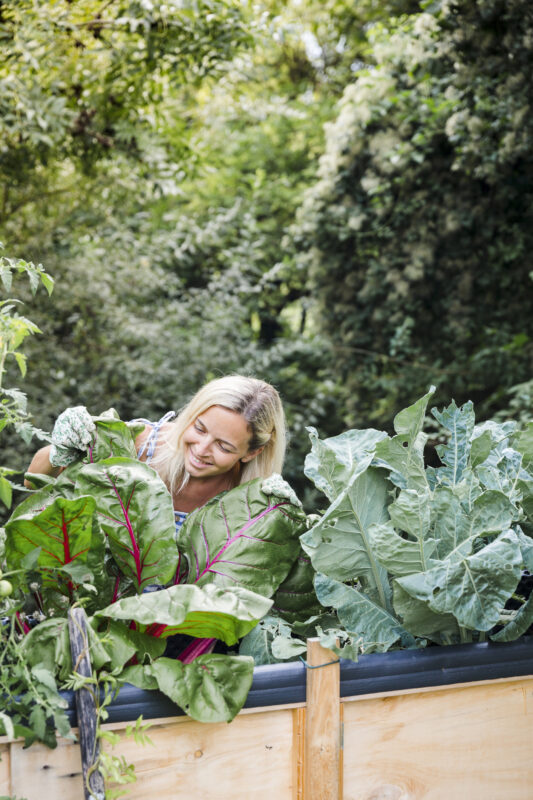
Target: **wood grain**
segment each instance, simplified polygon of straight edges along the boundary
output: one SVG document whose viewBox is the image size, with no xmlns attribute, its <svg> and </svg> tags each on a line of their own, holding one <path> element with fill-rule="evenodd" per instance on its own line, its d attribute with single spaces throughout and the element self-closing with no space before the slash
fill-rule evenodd
<svg viewBox="0 0 533 800">
<path fill-rule="evenodd" d="M 533 678 L 512 679 L 490 683 L 470 684 L 377 697 L 353 698 L 344 703 L 344 800 L 475 800 L 533 800 Z"/>
<path fill-rule="evenodd" d="M 75 693 L 75 698 L 79 732 L 79 739 L 83 776 L 83 788 L 85 800 L 89 800 L 93 797 L 105 798 L 104 779 L 97 767 L 99 755 L 99 743 L 97 737 L 97 712 L 94 694 L 95 688 L 91 687 L 78 689 Z M 90 678 L 92 674 L 87 629 L 87 618 L 83 609 L 79 607 L 74 607 L 69 610 L 68 621 L 73 671 L 82 677 Z"/>
<path fill-rule="evenodd" d="M 304 800 L 339 800 L 341 795 L 340 762 L 341 727 L 340 708 L 340 668 L 337 657 L 329 650 L 322 647 L 317 639 L 308 639 L 307 662 L 309 667 L 319 667 L 307 669 L 306 692 L 306 729 L 304 755 Z M 328 664 L 333 661 L 337 663 Z"/>
</svg>

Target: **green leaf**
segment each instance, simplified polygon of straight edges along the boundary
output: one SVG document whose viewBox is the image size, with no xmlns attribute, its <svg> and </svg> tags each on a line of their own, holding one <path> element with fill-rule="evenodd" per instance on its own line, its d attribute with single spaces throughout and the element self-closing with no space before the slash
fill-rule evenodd
<svg viewBox="0 0 533 800">
<path fill-rule="evenodd" d="M 289 638 L 282 636 L 276 636 L 273 640 L 271 645 L 272 653 L 278 661 L 294 659 L 306 652 L 307 646 L 305 642 L 293 638 Z"/>
<path fill-rule="evenodd" d="M 254 663 L 252 658 L 241 656 L 228 656 L 217 654 L 201 655 L 191 663 L 187 664 L 163 657 L 144 667 L 129 667 L 121 674 L 121 679 L 141 688 L 158 688 L 195 720 L 203 722 L 230 722 L 243 706 L 252 683 Z"/>
<path fill-rule="evenodd" d="M 360 639 L 366 653 L 375 651 L 384 652 L 391 648 L 396 642 L 400 641 L 406 646 L 414 646 L 414 639 L 394 616 L 382 607 L 378 605 L 362 592 L 321 574 L 317 574 L 315 581 L 317 596 L 322 605 L 336 609 L 339 620 L 347 631 L 354 637 Z"/>
<path fill-rule="evenodd" d="M 490 637 L 493 641 L 500 642 L 506 642 L 515 640 L 527 632 L 533 623 L 533 594 L 531 594 L 527 600 L 518 610 L 513 619 L 509 622 L 498 632 Z"/>
<path fill-rule="evenodd" d="M 218 585 L 227 587 L 242 586 L 267 597 L 271 596 L 288 574 L 300 550 L 299 535 L 306 527 L 306 516 L 302 509 L 287 498 L 270 497 L 261 490 L 263 479 L 259 478 L 241 485 L 222 495 L 218 496 L 188 516 L 178 533 L 178 547 L 185 556 L 189 566 L 188 582 L 203 585 L 213 582 Z"/>
<path fill-rule="evenodd" d="M 36 548 L 40 548 L 37 564 L 38 569 L 44 573 L 44 584 L 56 586 L 64 593 L 68 593 L 68 580 L 60 575 L 61 568 L 73 562 L 81 564 L 94 575 L 102 575 L 105 543 L 99 528 L 93 525 L 93 516 L 95 509 L 95 500 L 91 497 L 83 496 L 72 500 L 58 497 L 40 513 L 12 518 L 6 524 L 6 557 L 11 568 L 15 569 L 21 565 L 22 560 Z"/>
<path fill-rule="evenodd" d="M 524 430 L 519 433 L 513 442 L 513 447 L 523 455 L 523 466 L 527 471 L 531 471 L 533 466 L 533 420 L 527 424 Z"/>
<path fill-rule="evenodd" d="M 472 468 L 474 468 L 485 461 L 491 451 L 493 444 L 493 438 L 490 430 L 485 430 L 479 435 L 473 437 L 471 442 L 470 461 Z"/>
<path fill-rule="evenodd" d="M 411 406 L 401 412 L 395 417 L 394 426 L 397 435 L 391 439 L 387 438 L 379 442 L 376 447 L 376 465 L 385 467 L 391 471 L 390 479 L 393 483 L 401 488 L 406 488 L 424 491 L 427 487 L 427 481 L 424 463 L 424 448 L 427 437 L 422 431 L 427 405 L 435 390 L 432 386 L 428 393 Z"/>
<path fill-rule="evenodd" d="M 439 644 L 460 643 L 460 632 L 458 622 L 452 614 L 442 614 L 432 611 L 426 602 L 413 597 L 404 590 L 395 580 L 393 586 L 393 603 L 395 611 L 405 628 L 415 636 L 429 638 Z"/>
<path fill-rule="evenodd" d="M 432 611 L 444 614 L 452 613 L 461 626 L 476 630 L 487 631 L 497 623 L 502 608 L 515 589 L 520 578 L 520 568 L 522 560 L 518 538 L 513 531 L 508 531 L 474 554 L 462 557 L 457 553 L 426 572 L 396 579 L 397 583 L 414 598 L 427 602 Z"/>
<path fill-rule="evenodd" d="M 171 580 L 177 567 L 178 555 L 174 537 L 175 530 L 174 511 L 171 497 L 164 483 L 153 469 L 144 463 L 125 458 L 110 458 L 81 467 L 77 477 L 77 491 L 94 497 L 101 527 L 105 533 L 113 557 L 122 571 L 133 580 L 138 593 L 148 584 L 164 584 Z"/>
<path fill-rule="evenodd" d="M 241 641 L 239 647 L 239 654 L 252 657 L 256 666 L 266 664 L 277 663 L 279 659 L 275 658 L 272 652 L 271 647 L 274 637 L 282 634 L 289 638 L 291 634 L 291 627 L 278 618 L 273 616 L 268 615 L 261 619 L 258 623 Z"/>
<path fill-rule="evenodd" d="M 12 499 L 12 488 L 10 482 L 4 477 L 0 477 L 0 499 L 3 503 L 8 509 L 11 507 Z"/>
<path fill-rule="evenodd" d="M 390 589 L 386 572 L 379 562 L 372 547 L 369 530 L 372 525 L 385 522 L 388 518 L 389 484 L 382 469 L 368 468 L 365 472 L 356 476 L 313 528 L 301 536 L 302 547 L 310 557 L 315 570 L 337 580 L 360 580 L 364 591 L 376 602 L 385 609 L 390 603 Z"/>
<path fill-rule="evenodd" d="M 323 491 L 331 502 L 343 491 L 356 471 L 360 473 L 366 469 L 368 465 L 367 455 L 374 452 L 377 442 L 385 438 L 387 434 L 373 429 L 361 430 L 350 430 L 338 436 L 322 440 L 318 438 L 317 430 L 309 426 L 308 430 L 312 446 L 311 452 L 306 455 L 304 473 L 315 485 L 319 490 Z"/>
<path fill-rule="evenodd" d="M 23 378 L 26 374 L 26 356 L 20 353 L 16 352 L 13 354 L 16 360 L 20 372 Z"/>
<path fill-rule="evenodd" d="M 273 610 L 284 619 L 290 622 L 306 620 L 311 615 L 320 613 L 322 609 L 316 598 L 313 582 L 315 571 L 309 559 L 302 549 L 288 575 L 280 585 L 273 597 Z"/>
<path fill-rule="evenodd" d="M 47 273 L 43 271 L 40 275 L 41 280 L 47 291 L 49 296 L 51 295 L 54 287 L 54 279 Z"/>
<path fill-rule="evenodd" d="M 459 409 L 453 400 L 450 405 L 440 413 L 436 408 L 432 409 L 432 414 L 441 425 L 450 432 L 450 437 L 447 443 L 436 448 L 439 455 L 445 466 L 438 470 L 439 481 L 445 481 L 453 486 L 459 483 L 467 467 L 470 453 L 470 441 L 474 430 L 475 418 L 472 401 L 468 401 Z"/>
<path fill-rule="evenodd" d="M 145 626 L 156 625 L 166 626 L 165 630 L 157 635 L 169 636 L 178 633 L 184 633 L 199 638 L 219 638 L 229 645 L 233 645 L 256 625 L 258 620 L 270 610 L 272 601 L 239 586 L 227 590 L 210 583 L 204 586 L 182 584 L 158 591 L 123 599 L 97 612 L 96 616 L 104 616 L 113 619 L 133 620 Z"/>
</svg>

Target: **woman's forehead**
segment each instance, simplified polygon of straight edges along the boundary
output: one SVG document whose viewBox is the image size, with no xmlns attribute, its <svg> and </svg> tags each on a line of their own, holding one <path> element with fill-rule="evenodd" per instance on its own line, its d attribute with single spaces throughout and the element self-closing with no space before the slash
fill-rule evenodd
<svg viewBox="0 0 533 800">
<path fill-rule="evenodd" d="M 245 418 L 241 413 L 228 409 L 222 406 L 214 405 L 208 408 L 199 414 L 197 418 L 215 438 L 227 441 L 238 446 L 248 443 L 250 436 L 250 429 L 248 423 Z"/>
</svg>

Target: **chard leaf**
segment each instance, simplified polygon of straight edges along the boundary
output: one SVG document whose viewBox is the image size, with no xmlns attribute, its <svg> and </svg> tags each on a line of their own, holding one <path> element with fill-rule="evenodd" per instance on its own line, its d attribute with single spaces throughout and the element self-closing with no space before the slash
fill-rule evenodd
<svg viewBox="0 0 533 800">
<path fill-rule="evenodd" d="M 422 428 L 428 402 L 434 392 L 434 386 L 426 394 L 411 406 L 399 413 L 394 420 L 394 428 L 397 435 L 391 439 L 387 437 L 376 445 L 376 466 L 383 466 L 391 471 L 390 479 L 397 487 L 421 490 L 426 490 L 427 484 L 423 454 L 427 436 L 422 432 Z"/>
<path fill-rule="evenodd" d="M 96 616 L 103 616 L 113 619 L 132 620 L 147 627 L 146 632 L 150 634 L 165 637 L 179 632 L 199 638 L 215 638 L 223 640 L 227 645 L 233 645 L 256 625 L 259 619 L 270 610 L 273 601 L 242 588 L 224 589 L 213 584 L 202 586 L 181 584 L 159 591 L 122 599 L 97 612 Z"/>
<path fill-rule="evenodd" d="M 513 641 L 527 632 L 531 625 L 533 625 L 533 594 L 531 594 L 527 600 L 518 610 L 513 619 L 509 622 L 496 634 L 492 634 L 490 638 L 494 641 L 499 642 L 504 642 Z"/>
<path fill-rule="evenodd" d="M 332 502 L 343 490 L 356 471 L 360 474 L 368 465 L 366 455 L 374 452 L 377 442 L 387 437 L 385 433 L 373 429 L 361 430 L 350 430 L 338 436 L 320 440 L 314 428 L 308 427 L 312 447 L 311 451 L 306 457 L 305 462 L 304 473 L 328 498 Z"/>
<path fill-rule="evenodd" d="M 59 497 L 37 514 L 16 517 L 6 524 L 6 557 L 12 569 L 16 569 L 33 550 L 40 548 L 35 567 L 43 573 L 44 586 L 52 586 L 67 594 L 73 589 L 71 576 L 61 574 L 63 568 L 71 566 L 83 567 L 82 573 L 88 571 L 100 586 L 104 583 L 103 566 L 105 542 L 99 527 L 92 524 L 96 501 L 91 497 L 83 496 L 72 500 Z"/>
<path fill-rule="evenodd" d="M 152 583 L 164 584 L 171 580 L 176 570 L 178 555 L 174 539 L 175 526 L 172 500 L 166 486 L 153 469 L 144 463 L 124 458 L 114 458 L 83 466 L 78 473 L 77 487 L 80 492 L 92 494 L 95 499 L 100 524 L 107 537 L 110 550 L 120 569 L 133 580 L 137 592 L 141 592 L 145 586 Z"/>
<path fill-rule="evenodd" d="M 48 618 L 36 626 L 23 638 L 20 644 L 21 654 L 27 664 L 31 667 L 41 664 L 52 674 L 58 674 L 61 680 L 65 679 L 72 671 L 72 665 L 68 627 L 68 620 L 64 617 Z"/>
<path fill-rule="evenodd" d="M 228 656 L 217 654 L 201 655 L 189 664 L 164 657 L 158 659 L 151 665 L 129 667 L 121 674 L 121 679 L 141 688 L 158 688 L 195 720 L 203 722 L 230 722 L 241 709 L 245 701 L 252 683 L 254 663 L 252 658 L 241 656 Z"/>
<path fill-rule="evenodd" d="M 476 630 L 487 631 L 497 623 L 502 608 L 515 589 L 520 578 L 520 568 L 522 560 L 518 538 L 513 531 L 507 531 L 476 553 L 462 557 L 456 550 L 453 558 L 448 558 L 428 571 L 396 579 L 397 583 L 414 598 L 427 602 L 431 610 L 443 614 L 453 614 L 461 626 Z"/>
<path fill-rule="evenodd" d="M 97 417 L 93 417 L 96 429 L 96 434 L 94 440 L 88 448 L 85 461 L 91 463 L 117 457 L 136 459 L 136 453 L 134 441 L 130 427 L 119 418 L 116 411 L 112 408 Z"/>
<path fill-rule="evenodd" d="M 405 646 L 414 646 L 414 639 L 395 617 L 382 607 L 378 605 L 362 592 L 319 573 L 315 579 L 315 586 L 318 598 L 322 605 L 336 609 L 339 620 L 346 630 L 351 636 L 361 640 L 361 645 L 366 652 L 380 651 L 385 652 L 394 644 L 399 641 Z"/>
<path fill-rule="evenodd" d="M 453 400 L 450 405 L 440 413 L 436 408 L 432 408 L 432 414 L 440 425 L 450 432 L 450 437 L 447 443 L 436 448 L 440 458 L 445 466 L 438 469 L 438 480 L 453 486 L 459 483 L 468 465 L 471 447 L 470 442 L 474 430 L 475 420 L 472 401 L 468 401 L 459 409 Z"/>
<path fill-rule="evenodd" d="M 266 495 L 260 487 L 264 479 L 258 478 L 215 498 L 189 515 L 179 531 L 178 544 L 180 551 L 185 555 L 189 565 L 188 582 L 203 585 L 210 583 L 225 587 L 242 586 L 269 598 L 288 574 L 300 550 L 299 535 L 306 525 L 306 516 L 302 509 L 290 502 L 287 497 L 279 498 Z"/>
<path fill-rule="evenodd" d="M 383 470 L 369 468 L 363 473 L 356 476 L 313 528 L 301 536 L 302 547 L 311 558 L 313 566 L 317 571 L 337 580 L 360 580 L 364 591 L 376 602 L 384 608 L 389 605 L 390 591 L 386 570 L 380 564 L 372 547 L 369 532 L 371 525 L 385 522 L 388 518 L 389 486 Z"/>
<path fill-rule="evenodd" d="M 93 633 L 91 637 L 91 657 L 93 653 L 93 647 L 96 640 L 105 655 L 101 661 L 100 665 L 109 664 L 111 669 L 124 666 L 134 655 L 141 665 L 147 655 L 151 660 L 162 656 L 165 650 L 166 644 L 164 639 L 154 637 L 127 627 L 123 622 L 108 620 L 104 630 L 97 630 L 102 621 L 93 617 L 89 621 Z"/>
</svg>

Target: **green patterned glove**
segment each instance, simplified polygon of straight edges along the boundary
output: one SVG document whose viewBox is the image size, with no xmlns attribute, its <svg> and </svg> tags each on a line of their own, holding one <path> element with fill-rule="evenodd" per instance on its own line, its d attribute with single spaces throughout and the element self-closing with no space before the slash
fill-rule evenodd
<svg viewBox="0 0 533 800">
<path fill-rule="evenodd" d="M 49 458 L 51 463 L 55 466 L 66 467 L 80 456 L 80 451 L 84 451 L 91 442 L 96 431 L 95 425 L 90 414 L 84 406 L 69 407 L 59 415 L 52 431 L 51 439 L 52 445 Z"/>
</svg>

